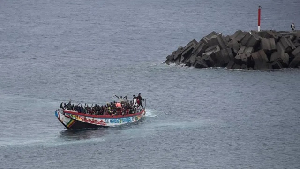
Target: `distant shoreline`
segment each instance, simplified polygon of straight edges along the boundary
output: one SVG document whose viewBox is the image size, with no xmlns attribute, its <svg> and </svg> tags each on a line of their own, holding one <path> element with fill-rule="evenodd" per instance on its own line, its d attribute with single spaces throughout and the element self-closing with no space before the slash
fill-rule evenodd
<svg viewBox="0 0 300 169">
<path fill-rule="evenodd" d="M 183 64 L 189 67 L 201 68 L 216 67 L 223 67 L 229 69 L 266 70 L 288 68 L 300 68 L 300 30 L 290 31 L 283 31 L 265 30 L 258 32 L 256 31 L 246 32 L 239 30 L 232 35 L 223 36 L 221 33 L 212 32 L 204 37 L 198 42 L 194 39 L 185 46 L 179 48 L 166 57 L 165 63 L 168 64 L 174 63 L 177 65 Z"/>
</svg>

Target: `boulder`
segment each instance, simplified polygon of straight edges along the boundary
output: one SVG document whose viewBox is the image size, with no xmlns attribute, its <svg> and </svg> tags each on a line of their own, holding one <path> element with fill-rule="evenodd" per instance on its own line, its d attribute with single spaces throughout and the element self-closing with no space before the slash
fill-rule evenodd
<svg viewBox="0 0 300 169">
<path fill-rule="evenodd" d="M 221 58 L 222 56 L 224 61 L 227 65 L 230 60 L 234 60 L 234 58 L 231 48 L 225 48 L 227 49 L 223 49 L 221 50 L 219 55 L 221 55 Z"/>
<path fill-rule="evenodd" d="M 200 42 L 205 43 L 203 44 L 208 44 L 210 40 L 213 36 L 217 35 L 219 34 L 214 31 L 212 32 L 201 39 Z"/>
<path fill-rule="evenodd" d="M 247 69 L 247 65 L 246 64 L 242 64 L 240 67 L 240 69 Z"/>
<path fill-rule="evenodd" d="M 244 32 L 240 30 L 236 31 L 232 36 L 231 34 L 231 39 L 234 39 L 239 42 L 244 38 L 245 35 L 246 37 L 247 32 Z"/>
<path fill-rule="evenodd" d="M 252 56 L 250 54 L 242 53 L 243 54 L 239 54 L 235 56 L 234 63 L 237 64 L 241 65 L 242 64 L 247 64 L 247 61 L 248 57 Z"/>
<path fill-rule="evenodd" d="M 234 59 L 235 64 L 239 64 L 240 65 L 244 64 L 248 67 L 253 67 L 254 64 L 252 58 L 251 59 L 251 55 L 254 51 L 254 48 L 252 47 L 241 46 L 237 54 Z M 244 69 L 242 66 L 240 67 Z"/>
<path fill-rule="evenodd" d="M 215 66 L 218 67 L 225 67 L 228 63 L 229 61 L 233 59 L 233 55 L 231 49 L 229 48 L 225 48 L 227 49 L 223 49 L 215 52 L 215 55 L 212 55 L 213 58 L 212 58 L 215 62 L 216 63 Z"/>
<path fill-rule="evenodd" d="M 271 30 L 267 30 L 265 31 L 261 31 L 257 33 L 260 37 L 265 38 L 273 38 L 277 41 L 281 36 L 278 32 Z"/>
<path fill-rule="evenodd" d="M 203 54 L 202 58 L 204 62 L 205 62 L 208 67 L 214 67 L 215 63 L 213 59 L 212 60 L 211 55 L 214 55 L 214 53 L 209 54 L 203 53 Z"/>
<path fill-rule="evenodd" d="M 263 50 L 262 50 L 258 51 L 258 52 L 262 60 L 262 62 L 269 62 L 269 60 L 266 54 Z"/>
<path fill-rule="evenodd" d="M 275 39 L 273 38 L 267 38 L 269 39 L 265 38 L 262 38 L 261 41 L 261 49 L 265 51 L 267 53 L 272 53 L 276 51 L 277 51 L 276 45 L 275 43 Z"/>
<path fill-rule="evenodd" d="M 211 39 L 214 35 L 218 35 L 220 34 L 214 31 L 211 32 L 211 33 L 206 36 L 205 37 L 209 39 Z"/>
<path fill-rule="evenodd" d="M 199 41 L 199 43 L 195 46 L 193 52 L 192 50 L 192 54 L 196 55 L 197 56 L 202 56 L 202 52 L 203 54 L 208 47 L 209 46 L 201 41 Z"/>
<path fill-rule="evenodd" d="M 172 52 L 172 54 L 167 56 L 166 59 L 165 63 L 167 64 L 174 63 L 176 59 L 177 61 L 181 56 L 181 54 L 184 48 L 183 47 L 179 47 L 177 50 L 177 51 Z"/>
<path fill-rule="evenodd" d="M 241 66 L 238 64 L 234 64 L 232 67 L 232 69 L 241 69 Z"/>
<path fill-rule="evenodd" d="M 293 42 L 293 43 L 296 48 L 300 46 L 300 43 L 296 41 Z"/>
<path fill-rule="evenodd" d="M 295 56 L 299 54 L 300 54 L 300 47 L 298 47 L 292 51 L 292 55 Z"/>
<path fill-rule="evenodd" d="M 263 50 L 260 50 L 260 51 L 253 53 L 252 52 L 252 56 L 254 64 L 254 69 L 257 70 L 264 70 L 269 69 L 269 65 L 267 63 L 268 60 L 266 55 Z"/>
<path fill-rule="evenodd" d="M 258 45 L 260 40 L 259 37 L 254 34 L 255 35 L 248 33 L 242 38 L 241 43 L 241 45 L 244 46 L 250 47 L 254 47 Z"/>
<path fill-rule="evenodd" d="M 216 53 L 220 51 L 220 47 L 217 45 L 213 46 L 212 46 L 206 49 L 205 51 L 206 52 L 202 54 L 202 58 L 206 63 L 209 67 L 214 67 L 216 63 L 218 63 L 219 60 L 218 59 L 216 55 Z"/>
<path fill-rule="evenodd" d="M 231 39 L 232 38 L 228 35 L 224 37 L 224 40 L 228 43 Z"/>
<path fill-rule="evenodd" d="M 277 60 L 272 63 L 270 64 L 272 65 L 270 65 L 272 69 L 282 69 L 283 67 L 280 61 L 278 60 Z"/>
<path fill-rule="evenodd" d="M 210 47 L 210 46 L 214 46 L 217 45 L 222 49 L 228 48 L 227 47 L 227 43 L 224 39 L 222 35 L 223 34 L 212 34 L 208 36 L 207 36 L 201 39 L 203 40 L 199 41 L 205 44 Z"/>
<path fill-rule="evenodd" d="M 191 55 L 193 50 L 194 50 L 195 46 L 199 43 L 194 39 L 188 43 L 181 51 L 180 60 L 179 60 L 179 64 L 182 63 L 183 63 L 187 60 L 188 60 Z M 177 59 L 176 57 L 176 60 L 174 56 L 175 62 L 178 62 Z"/>
<path fill-rule="evenodd" d="M 244 32 L 239 30 L 230 36 L 224 36 L 220 33 L 212 32 L 203 38 L 198 42 L 194 39 L 188 43 L 185 47 L 180 47 L 170 55 L 167 56 L 165 63 L 168 64 L 172 63 L 179 64 L 183 63 L 187 66 L 193 66 L 198 68 L 215 67 L 223 67 L 225 66 L 229 69 L 257 69 L 261 70 L 268 69 L 279 69 L 289 67 L 296 68 L 300 67 L 300 31 L 286 32 L 266 31 L 256 32 L 258 31 Z"/>
<path fill-rule="evenodd" d="M 240 44 L 236 39 L 232 39 L 232 40 L 228 42 L 228 47 L 232 48 L 234 53 L 236 54 L 240 48 Z"/>
<path fill-rule="evenodd" d="M 280 53 L 279 52 L 275 52 L 271 54 L 270 58 L 270 62 L 273 62 L 279 59 L 280 59 Z"/>
<path fill-rule="evenodd" d="M 226 49 L 227 48 L 227 44 L 226 39 L 225 41 L 222 35 L 223 34 L 218 34 L 220 35 L 216 35 L 213 37 L 211 38 L 216 38 L 219 46 L 221 50 L 222 49 Z"/>
<path fill-rule="evenodd" d="M 281 37 L 279 41 L 279 42 L 282 47 L 279 47 L 283 49 L 280 49 L 281 50 L 284 49 L 282 50 L 286 53 L 289 53 L 293 51 L 295 48 L 295 47 L 291 41 L 291 40 L 284 37 Z M 279 50 L 278 48 L 277 49 Z"/>
<path fill-rule="evenodd" d="M 285 68 L 288 67 L 289 63 L 289 54 L 287 53 L 281 53 L 280 56 L 281 61 L 282 59 L 282 64 Z"/>
<path fill-rule="evenodd" d="M 228 69 L 232 69 L 235 63 L 233 62 L 235 61 L 229 61 L 229 62 L 226 67 Z"/>
<path fill-rule="evenodd" d="M 184 49 L 183 47 L 179 47 L 177 51 L 173 52 L 172 55 L 174 56 L 173 59 L 174 61 L 178 59 L 180 56 L 181 58 L 181 55 Z"/>
<path fill-rule="evenodd" d="M 299 54 L 294 57 L 289 65 L 290 68 L 298 68 L 299 65 L 300 67 L 300 54 Z"/>
<path fill-rule="evenodd" d="M 202 58 L 198 57 L 197 56 L 194 66 L 196 68 L 208 68 L 208 66 Z"/>
<path fill-rule="evenodd" d="M 165 63 L 167 64 L 171 64 L 169 63 L 173 62 L 173 60 L 174 56 L 172 55 L 168 55 L 166 58 L 166 59 Z"/>
<path fill-rule="evenodd" d="M 245 53 L 250 54 L 254 52 L 254 48 L 252 47 L 241 46 L 237 54 L 241 54 Z"/>
<path fill-rule="evenodd" d="M 289 64 L 289 55 L 286 53 L 275 52 L 271 54 L 270 61 L 271 62 L 279 61 L 281 63 L 281 67 L 283 68 L 287 68 Z"/>
<path fill-rule="evenodd" d="M 194 46 L 192 46 L 188 47 L 186 50 L 185 49 L 181 55 L 181 59 L 180 62 L 183 63 L 187 60 L 189 59 L 192 54 L 192 52 L 194 48 Z"/>
<path fill-rule="evenodd" d="M 186 60 L 185 64 L 186 62 L 186 66 L 190 66 L 189 67 L 193 65 L 194 65 L 195 62 L 197 57 L 201 57 L 202 56 L 198 56 L 194 54 L 191 55 L 193 56 L 189 56 L 191 57 L 187 60 Z"/>
<path fill-rule="evenodd" d="M 294 33 L 289 31 L 282 31 L 280 32 L 279 32 L 282 38 L 283 37 L 284 37 L 288 39 L 291 39 L 291 41 L 295 40 L 297 38 L 297 34 Z"/>
<path fill-rule="evenodd" d="M 216 52 L 220 50 L 220 47 L 217 45 L 213 45 L 215 46 L 211 46 L 205 50 L 205 53 L 211 53 Z"/>
</svg>

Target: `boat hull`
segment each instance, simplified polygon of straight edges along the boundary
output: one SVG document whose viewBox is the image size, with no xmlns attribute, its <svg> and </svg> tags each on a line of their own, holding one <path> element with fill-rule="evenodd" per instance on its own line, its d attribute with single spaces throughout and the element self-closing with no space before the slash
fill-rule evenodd
<svg viewBox="0 0 300 169">
<path fill-rule="evenodd" d="M 83 129 L 105 127 L 110 127 L 122 125 L 139 121 L 141 118 L 145 116 L 145 109 L 141 109 L 138 113 L 123 116 L 121 115 L 116 116 L 110 115 L 101 115 L 103 116 L 97 115 L 88 115 L 80 113 L 73 111 L 71 111 L 59 109 L 60 110 L 55 111 L 55 115 L 62 124 L 68 129 Z"/>
</svg>

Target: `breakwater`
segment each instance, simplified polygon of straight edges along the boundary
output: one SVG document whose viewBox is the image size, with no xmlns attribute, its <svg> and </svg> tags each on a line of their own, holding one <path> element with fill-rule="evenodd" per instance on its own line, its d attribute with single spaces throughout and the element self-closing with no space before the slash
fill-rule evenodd
<svg viewBox="0 0 300 169">
<path fill-rule="evenodd" d="M 237 69 L 266 70 L 271 69 L 294 68 L 300 68 L 300 31 L 294 31 L 290 32 L 286 31 L 279 31 L 269 30 L 257 32 L 257 31 L 246 32 L 239 30 L 232 35 L 225 36 L 219 33 L 212 32 L 198 41 L 194 39 L 185 46 L 179 48 L 166 57 L 165 63 L 168 64 L 174 63 L 178 65 L 184 64 L 186 66 L 198 68 L 219 67 L 225 67 L 228 69 Z"/>
</svg>

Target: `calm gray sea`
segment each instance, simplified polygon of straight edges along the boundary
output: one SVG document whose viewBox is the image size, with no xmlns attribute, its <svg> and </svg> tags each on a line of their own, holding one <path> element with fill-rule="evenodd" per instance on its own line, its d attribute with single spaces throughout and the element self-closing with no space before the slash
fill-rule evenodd
<svg viewBox="0 0 300 169">
<path fill-rule="evenodd" d="M 242 0 L 184 0 L 53 0 L 0 0 L 0 162 L 0 168 L 139 168 L 263 168 L 300 168 L 300 70 L 294 69 L 275 71 L 253 71 L 217 69 L 196 69 L 162 64 L 165 58 L 180 46 L 184 46 L 193 39 L 199 40 L 213 30 L 227 35 L 232 34 L 239 29 L 246 31 L 257 30 L 257 13 L 258 5 L 262 5 L 262 29 L 290 30 L 290 24 L 294 22 L 297 30 L 300 26 L 300 0 L 254 0 L 250 1 Z M 113 95 L 131 96 L 140 92 L 147 101 L 147 116 L 139 123 L 121 127 L 93 130 L 69 131 L 53 116 L 61 101 L 70 101 L 93 104 L 104 104 L 112 99 Z"/>
</svg>

